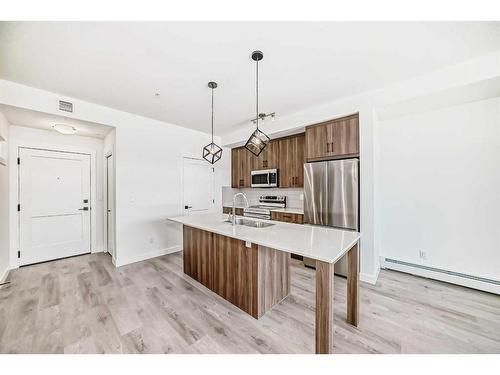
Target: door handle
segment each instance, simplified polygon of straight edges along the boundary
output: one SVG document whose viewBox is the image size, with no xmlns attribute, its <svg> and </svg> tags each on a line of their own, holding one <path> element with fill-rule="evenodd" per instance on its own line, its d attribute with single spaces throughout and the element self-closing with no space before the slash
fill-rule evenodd
<svg viewBox="0 0 500 375">
<path fill-rule="evenodd" d="M 83 211 L 87 211 L 90 209 L 88 207 L 84 207 L 77 210 Z"/>
<path fill-rule="evenodd" d="M 185 205 L 184 208 L 187 209 L 192 208 L 192 206 Z"/>
<path fill-rule="evenodd" d="M 330 152 L 329 149 L 330 142 L 329 144 L 327 141 L 327 152 Z"/>
</svg>

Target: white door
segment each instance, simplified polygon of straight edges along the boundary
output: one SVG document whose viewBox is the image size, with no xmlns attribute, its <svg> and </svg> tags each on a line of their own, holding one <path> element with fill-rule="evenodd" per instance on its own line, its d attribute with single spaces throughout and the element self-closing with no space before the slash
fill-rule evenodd
<svg viewBox="0 0 500 375">
<path fill-rule="evenodd" d="M 196 213 L 206 212 L 213 209 L 214 205 L 214 169 L 206 160 L 190 158 L 185 157 L 183 160 L 183 211 L 184 215 Z"/>
<path fill-rule="evenodd" d="M 107 175 L 107 184 L 106 182 L 107 190 L 106 195 L 107 209 L 107 250 L 110 255 L 114 258 L 115 257 L 114 236 L 114 160 L 112 155 L 109 155 L 106 160 L 107 160 L 107 167 L 106 171 Z"/>
<path fill-rule="evenodd" d="M 90 252 L 91 248 L 90 243 L 90 155 L 55 151 L 19 148 L 20 164 L 19 168 L 20 238 L 20 264 L 23 265 L 61 258 Z"/>
</svg>

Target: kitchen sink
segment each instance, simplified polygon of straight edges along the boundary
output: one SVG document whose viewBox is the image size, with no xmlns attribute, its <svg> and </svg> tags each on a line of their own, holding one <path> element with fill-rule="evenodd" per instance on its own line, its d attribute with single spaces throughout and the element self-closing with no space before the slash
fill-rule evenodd
<svg viewBox="0 0 500 375">
<path fill-rule="evenodd" d="M 262 221 L 257 221 L 244 218 L 236 218 L 235 223 L 237 225 L 242 225 L 250 227 L 259 228 L 263 228 L 275 225 L 276 224 Z M 232 223 L 230 219 L 226 220 L 224 221 L 230 223 Z"/>
</svg>

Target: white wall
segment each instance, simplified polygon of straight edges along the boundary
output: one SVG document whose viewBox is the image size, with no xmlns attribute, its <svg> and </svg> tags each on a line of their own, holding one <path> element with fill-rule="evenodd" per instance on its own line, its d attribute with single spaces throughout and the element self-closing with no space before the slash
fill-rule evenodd
<svg viewBox="0 0 500 375">
<path fill-rule="evenodd" d="M 83 152 L 91 154 L 91 193 L 93 201 L 91 216 L 91 236 L 92 252 L 96 252 L 103 251 L 103 140 L 95 138 L 74 135 L 68 136 L 52 131 L 31 128 L 20 126 L 16 126 L 12 124 L 10 127 L 10 160 L 16 160 L 19 147 L 33 147 L 72 152 Z M 16 168 L 10 168 L 10 260 L 11 268 L 18 267 L 17 252 L 19 248 L 18 239 L 18 215 L 16 207 L 18 202 L 18 169 L 16 164 Z"/>
<path fill-rule="evenodd" d="M 0 284 L 6 276 L 9 268 L 9 210 L 9 166 L 10 162 L 7 153 L 7 165 L 0 164 Z M 1 111 L 0 112 L 0 134 L 6 141 L 5 147 L 8 147 L 9 139 L 9 124 Z"/>
<path fill-rule="evenodd" d="M 61 115 L 57 107 L 59 99 L 73 102 L 75 111 L 71 114 L 64 113 L 65 116 L 115 127 L 115 177 L 116 204 L 115 208 L 116 224 L 116 258 L 114 263 L 118 266 L 181 249 L 182 239 L 180 226 L 167 223 L 167 217 L 181 214 L 181 164 L 183 156 L 201 157 L 202 147 L 210 142 L 210 136 L 204 133 L 102 106 L 0 79 L 0 103 L 43 112 Z M 215 164 L 216 183 L 215 190 L 220 193 L 223 186 L 230 186 L 230 153 L 225 149 L 222 160 Z M 215 137 L 215 142 L 220 144 L 220 137 Z M 221 211 L 221 201 L 215 203 Z M 221 200 L 221 193 L 216 197 Z"/>
<path fill-rule="evenodd" d="M 182 214 L 182 174 L 183 156 L 201 158 L 202 147 L 209 141 L 209 136 L 202 133 L 164 124 L 152 124 L 147 127 L 139 128 L 135 125 L 124 125 L 116 130 L 116 152 L 118 161 L 116 165 L 116 201 L 117 205 L 116 212 L 117 246 L 119 250 L 115 264 L 119 265 L 182 249 L 182 235 L 179 225 L 165 220 L 169 217 Z M 216 189 L 219 201 L 221 196 L 221 186 L 228 183 L 228 175 L 219 171 L 229 169 L 227 162 L 230 157 L 226 149 L 221 160 L 216 165 Z M 221 211 L 221 203 L 217 202 L 218 210 Z"/>
<path fill-rule="evenodd" d="M 380 206 L 375 219 L 380 225 L 380 247 L 382 256 L 452 271 L 500 280 L 500 98 L 495 98 L 396 118 L 380 122 L 377 128 L 379 155 L 377 174 L 377 190 L 379 194 Z M 419 259 L 419 249 L 426 252 L 426 260 Z"/>
</svg>

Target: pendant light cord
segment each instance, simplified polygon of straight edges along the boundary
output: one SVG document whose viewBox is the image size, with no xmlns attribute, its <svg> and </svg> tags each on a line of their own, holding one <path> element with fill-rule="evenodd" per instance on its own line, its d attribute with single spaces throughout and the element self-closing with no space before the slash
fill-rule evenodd
<svg viewBox="0 0 500 375">
<path fill-rule="evenodd" d="M 212 88 L 211 108 L 211 128 L 212 142 L 213 144 L 213 126 L 214 108 L 214 88 Z"/>
<path fill-rule="evenodd" d="M 256 63 L 256 128 L 258 131 L 259 119 L 259 107 L 258 109 L 259 103 L 259 60 L 257 60 Z"/>
</svg>

